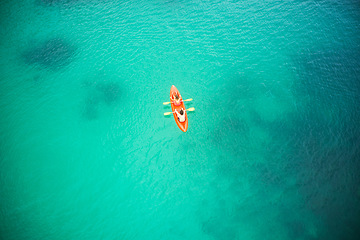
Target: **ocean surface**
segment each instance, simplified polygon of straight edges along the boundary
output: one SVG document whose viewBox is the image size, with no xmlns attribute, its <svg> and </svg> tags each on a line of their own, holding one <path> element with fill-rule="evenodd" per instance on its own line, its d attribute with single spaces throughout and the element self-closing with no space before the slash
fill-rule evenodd
<svg viewBox="0 0 360 240">
<path fill-rule="evenodd" d="M 360 5 L 358 0 L 291 0 L 287 1 L 193 0 L 1 0 L 0 8 L 0 240 L 63 240 L 114 239 L 139 240 L 186 239 L 203 240 L 324 239 L 360 239 Z M 176 86 L 184 99 L 193 98 L 186 106 L 197 110 L 188 113 L 189 128 L 185 134 L 176 126 L 173 116 L 163 116 L 170 108 L 166 103 L 172 85 Z"/>
</svg>

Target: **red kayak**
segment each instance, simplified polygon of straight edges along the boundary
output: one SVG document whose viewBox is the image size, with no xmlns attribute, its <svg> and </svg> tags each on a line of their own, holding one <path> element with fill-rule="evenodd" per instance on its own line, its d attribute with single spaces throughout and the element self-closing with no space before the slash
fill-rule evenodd
<svg viewBox="0 0 360 240">
<path fill-rule="evenodd" d="M 179 92 L 175 86 L 173 84 L 170 91 L 170 98 L 171 106 L 175 121 L 179 128 L 184 132 L 186 132 L 188 127 L 188 121 L 187 114 L 183 100 Z M 185 119 L 186 120 L 179 119 L 178 115 L 176 114 L 175 109 L 179 114 L 181 110 L 184 111 Z M 177 101 L 176 98 L 176 94 L 179 98 Z"/>
</svg>

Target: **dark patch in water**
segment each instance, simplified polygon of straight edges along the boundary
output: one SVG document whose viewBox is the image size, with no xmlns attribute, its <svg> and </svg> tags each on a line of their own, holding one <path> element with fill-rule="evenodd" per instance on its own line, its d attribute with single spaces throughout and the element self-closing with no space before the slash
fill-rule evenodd
<svg viewBox="0 0 360 240">
<path fill-rule="evenodd" d="M 203 232 L 211 236 L 215 239 L 225 239 L 229 240 L 236 239 L 236 228 L 233 227 L 228 225 L 227 223 L 230 223 L 229 219 L 224 219 L 219 216 L 220 217 L 213 217 L 202 223 L 202 228 Z"/>
<path fill-rule="evenodd" d="M 300 221 L 292 220 L 294 221 L 287 221 L 286 223 L 287 228 L 289 231 L 289 235 L 290 239 L 299 239 L 303 238 L 305 233 L 306 233 L 304 223 Z"/>
<path fill-rule="evenodd" d="M 101 93 L 101 97 L 104 102 L 108 105 L 110 105 L 118 101 L 120 97 L 121 93 L 119 85 L 115 83 L 107 82 L 102 82 L 96 85 L 96 89 Z"/>
<path fill-rule="evenodd" d="M 317 101 L 333 102 L 334 104 L 338 104 L 346 102 L 356 99 L 358 102 L 360 99 L 360 83 L 359 79 L 360 71 L 360 51 L 357 49 L 339 49 L 333 50 L 319 50 L 312 52 L 306 52 L 301 54 L 300 57 L 294 57 L 294 61 L 300 63 L 300 66 L 295 74 L 297 75 L 300 81 L 295 82 L 298 91 L 302 91 L 312 97 L 312 100 Z"/>
<path fill-rule="evenodd" d="M 107 106 L 114 106 L 120 99 L 122 91 L 119 84 L 114 82 L 109 82 L 105 81 L 99 82 L 92 82 L 88 81 L 83 84 L 84 88 L 87 88 L 88 94 L 83 111 L 83 115 L 86 119 L 91 120 L 98 119 L 100 110 L 104 104 Z"/>
<path fill-rule="evenodd" d="M 229 152 L 233 155 L 238 157 L 240 156 L 244 156 L 244 150 L 251 137 L 248 123 L 244 114 L 251 114 L 253 122 L 261 128 L 263 123 L 259 115 L 252 109 L 254 105 L 243 105 L 254 97 L 254 87 L 251 80 L 243 78 L 242 76 L 229 76 L 230 81 L 228 83 L 224 84 L 223 91 L 221 91 L 221 99 L 222 103 L 217 103 L 213 106 L 217 106 L 221 105 L 221 109 L 216 109 L 216 114 L 213 118 L 218 118 L 219 113 L 223 118 L 219 123 L 217 128 L 215 128 L 211 134 L 212 141 L 218 146 Z"/>
<path fill-rule="evenodd" d="M 316 236 L 312 236 L 312 234 L 318 235 L 316 234 L 318 233 L 312 233 L 310 229 L 307 229 L 307 224 L 310 224 L 307 222 L 302 221 L 298 219 L 297 218 L 298 214 L 294 215 L 294 210 L 288 206 L 286 207 L 281 208 L 277 221 L 285 226 L 287 231 L 288 237 L 290 239 L 320 239 Z M 303 210 L 297 210 L 297 213 L 300 211 L 301 215 L 306 215 Z"/>
<path fill-rule="evenodd" d="M 308 120 L 315 116 L 307 114 L 303 122 L 294 120 L 298 126 L 294 134 L 299 137 L 293 142 L 292 146 L 294 150 L 295 161 L 300 163 L 296 173 L 298 180 L 300 190 L 306 200 L 308 208 L 325 219 L 332 235 L 339 239 L 344 239 L 359 233 L 358 227 L 360 223 L 360 202 L 356 195 L 357 188 L 360 183 L 360 179 L 359 174 L 360 170 L 359 161 L 360 151 L 359 130 L 353 127 L 353 134 L 345 129 L 341 130 L 331 126 L 328 122 L 322 121 L 315 123 Z"/>
<path fill-rule="evenodd" d="M 248 132 L 248 128 L 246 123 L 239 118 L 232 116 L 234 117 L 227 116 L 220 123 L 218 128 L 214 129 L 212 134 L 213 138 L 212 139 L 215 144 L 229 151 L 230 151 L 236 155 L 241 152 L 241 148 L 244 143 L 244 139 L 246 138 Z"/>
<path fill-rule="evenodd" d="M 90 120 L 94 120 L 98 118 L 99 112 L 98 114 L 98 109 L 99 103 L 97 99 L 93 97 L 89 96 L 86 101 L 85 106 L 83 111 L 83 115 L 86 119 Z"/>
<path fill-rule="evenodd" d="M 30 65 L 36 65 L 40 66 L 44 68 L 48 68 L 53 70 L 57 70 L 67 65 L 71 62 L 71 58 L 75 55 L 75 49 L 69 44 L 65 41 L 61 39 L 51 39 L 27 51 L 22 55 L 26 63 Z"/>
<path fill-rule="evenodd" d="M 303 206 L 295 206 L 295 210 L 290 210 L 282 218 L 288 218 L 292 211 L 298 211 L 303 208 L 306 213 L 309 209 L 323 220 L 328 232 L 317 232 L 319 239 L 357 239 L 360 234 L 360 187 L 360 129 L 359 125 L 360 119 L 360 55 L 355 51 L 337 49 L 299 55 L 295 59 L 297 72 L 293 74 L 298 78 L 294 83 L 293 93 L 297 102 L 297 112 L 289 113 L 285 121 L 266 122 L 258 113 L 249 107 L 237 105 L 236 99 L 242 98 L 240 92 L 247 91 L 246 100 L 251 97 L 251 85 L 237 84 L 231 91 L 225 92 L 223 97 L 228 99 L 224 106 L 232 106 L 224 109 L 220 114 L 225 115 L 224 119 L 211 134 L 214 144 L 226 150 L 230 155 L 219 157 L 218 170 L 222 176 L 236 182 L 237 174 L 241 173 L 242 165 L 235 161 L 245 161 L 239 158 L 248 155 L 241 150 L 241 145 L 252 139 L 246 122 L 241 123 L 241 116 L 238 112 L 246 112 L 256 126 L 267 133 L 271 139 L 271 144 L 264 143 L 262 155 L 266 161 L 259 163 L 248 163 L 245 167 L 254 174 L 257 184 L 266 185 L 270 188 L 288 190 L 294 187 L 304 200 Z M 306 234 L 307 224 L 301 220 L 303 214 L 299 214 L 301 219 L 292 218 L 281 222 L 287 228 L 290 239 L 304 238 L 309 239 L 313 238 L 308 231 Z M 203 223 L 203 230 L 217 238 L 221 235 L 222 229 L 215 230 L 211 228 L 217 224 L 216 218 Z M 291 182 L 286 181 L 291 178 Z"/>
<path fill-rule="evenodd" d="M 306 202 L 306 207 L 312 211 L 325 221 L 328 231 L 320 238 L 329 239 L 357 239 L 360 234 L 360 200 L 357 196 L 358 187 L 360 183 L 360 130 L 359 126 L 360 116 L 360 83 L 358 77 L 360 73 L 360 58 L 357 50 L 331 49 L 330 50 L 302 53 L 293 60 L 299 64 L 295 73 L 298 78 L 294 86 L 293 93 L 299 103 L 297 112 L 288 118 L 288 126 L 282 131 L 272 132 L 273 138 L 289 138 L 288 142 L 292 165 L 292 171 L 297 178 L 299 190 L 302 194 Z"/>
<path fill-rule="evenodd" d="M 66 5 L 73 4 L 84 0 L 37 0 L 37 2 L 41 5 L 53 6 L 54 5 Z"/>
</svg>

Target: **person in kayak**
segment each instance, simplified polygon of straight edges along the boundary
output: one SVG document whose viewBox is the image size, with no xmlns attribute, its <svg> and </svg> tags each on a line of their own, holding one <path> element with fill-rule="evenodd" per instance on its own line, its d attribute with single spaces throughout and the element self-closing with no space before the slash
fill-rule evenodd
<svg viewBox="0 0 360 240">
<path fill-rule="evenodd" d="M 182 109 L 178 112 L 175 108 L 175 111 L 174 111 L 176 114 L 179 121 L 180 122 L 184 122 L 185 120 L 185 110 Z"/>
<path fill-rule="evenodd" d="M 184 101 L 180 98 L 179 94 L 176 93 L 173 98 L 174 102 L 173 100 L 174 105 L 178 106 Z"/>
</svg>

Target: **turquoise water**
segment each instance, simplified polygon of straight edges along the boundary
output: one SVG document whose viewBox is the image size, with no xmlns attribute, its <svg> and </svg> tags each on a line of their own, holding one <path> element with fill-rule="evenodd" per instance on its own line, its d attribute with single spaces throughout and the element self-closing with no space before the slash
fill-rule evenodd
<svg viewBox="0 0 360 240">
<path fill-rule="evenodd" d="M 213 1 L 155 0 L 110 1 L 90 0 L 40 0 L 6 1 L 0 3 L 1 28 L 0 53 L 0 201 L 0 239 L 209 239 L 357 239 L 360 234 L 360 126 L 360 13 L 358 1 L 255 1 L 217 0 Z M 171 116 L 162 116 L 171 108 L 161 103 L 169 100 L 170 85 L 176 85 L 184 98 L 194 98 L 185 106 L 197 108 L 195 112 L 188 112 L 189 128 L 187 133 L 180 132 Z"/>
</svg>

